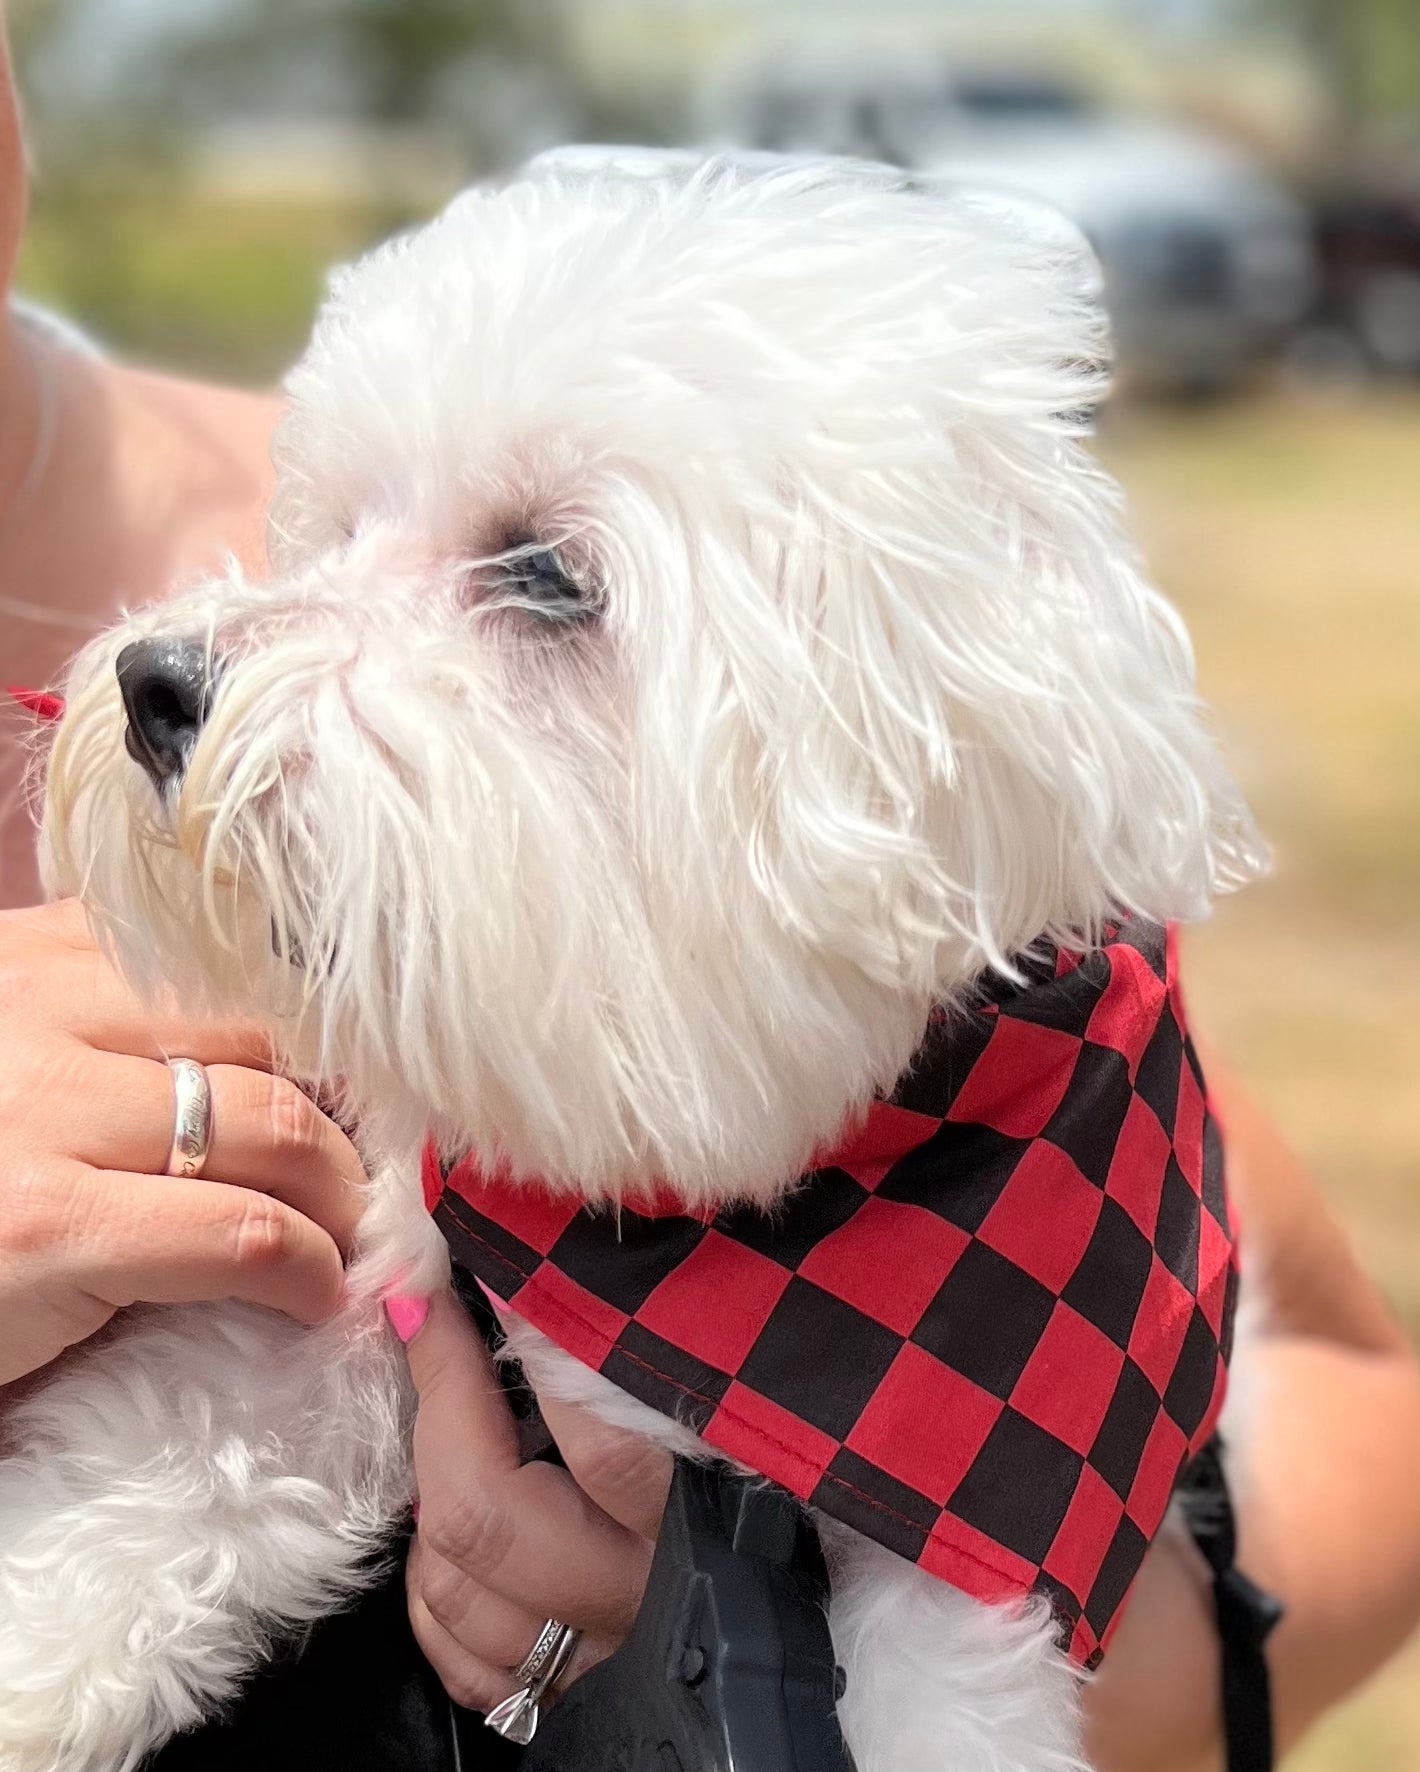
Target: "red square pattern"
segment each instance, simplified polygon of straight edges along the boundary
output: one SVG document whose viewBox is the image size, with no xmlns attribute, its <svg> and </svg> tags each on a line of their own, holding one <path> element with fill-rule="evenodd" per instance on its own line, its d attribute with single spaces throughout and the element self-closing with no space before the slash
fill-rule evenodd
<svg viewBox="0 0 1420 1772">
<path fill-rule="evenodd" d="M 1187 1449 L 1187 1442 L 1183 1433 L 1164 1411 L 1160 1409 L 1145 1447 L 1125 1507 L 1134 1522 L 1146 1536 L 1152 1538 L 1162 1520 Z"/>
<path fill-rule="evenodd" d="M 980 1226 L 978 1238 L 1058 1294 L 1080 1264 L 1099 1216 L 1103 1195 L 1082 1176 L 1069 1155 L 1045 1140 L 1027 1147 L 1010 1178 Z"/>
<path fill-rule="evenodd" d="M 518 1183 L 503 1176 L 491 1176 L 483 1172 L 473 1157 L 462 1159 L 448 1176 L 448 1186 L 484 1216 L 545 1257 L 585 1204 L 574 1193 L 552 1193 L 543 1183 L 533 1180 Z"/>
<path fill-rule="evenodd" d="M 787 1268 L 711 1227 L 687 1256 L 655 1287 L 635 1314 L 638 1323 L 722 1372 L 737 1373 L 792 1276 Z"/>
<path fill-rule="evenodd" d="M 1109 950 L 1110 972 L 1108 983 L 1095 1006 L 1085 1032 L 1086 1040 L 1111 1047 L 1127 1059 L 1131 1083 L 1136 1075 L 1138 1064 L 1158 1025 L 1160 1007 L 1166 988 L 1137 949 L 1120 943 Z"/>
<path fill-rule="evenodd" d="M 1082 1469 L 1071 1503 L 1041 1568 L 1065 1586 L 1083 1606 L 1099 1572 L 1100 1552 L 1111 1544 L 1125 1508 L 1107 1482 L 1087 1464 Z"/>
<path fill-rule="evenodd" d="M 1227 1294 L 1228 1275 L 1234 1259 L 1234 1251 L 1222 1229 L 1205 1208 L 1200 1214 L 1199 1282 L 1198 1304 L 1215 1336 L 1221 1338 L 1223 1316 Z"/>
<path fill-rule="evenodd" d="M 1087 1454 L 1108 1411 L 1125 1356 L 1105 1335 L 1067 1305 L 1058 1302 L 1044 1331 L 1009 1398 L 1014 1409 L 1082 1455 Z"/>
<path fill-rule="evenodd" d="M 1196 1194 L 1202 1194 L 1204 1097 L 1186 1057 L 1181 1062 L 1180 1086 L 1173 1135 L 1173 1148 L 1181 1170 Z"/>
<path fill-rule="evenodd" d="M 517 1312 L 562 1344 L 586 1348 L 587 1361 L 600 1368 L 631 1319 L 546 1262 L 507 1301 Z"/>
<path fill-rule="evenodd" d="M 1034 1585 L 1036 1570 L 1034 1565 L 949 1513 L 939 1517 L 918 1560 L 923 1569 L 961 1591 L 988 1603 L 1015 1602 Z"/>
<path fill-rule="evenodd" d="M 812 1247 L 797 1272 L 871 1318 L 904 1335 L 910 1334 L 961 1254 L 971 1242 L 970 1235 L 924 1208 L 872 1196 L 841 1226 Z M 890 1264 L 884 1273 L 884 1251 L 892 1252 Z"/>
<path fill-rule="evenodd" d="M 1189 1292 L 1168 1270 L 1154 1253 L 1142 1302 L 1138 1310 L 1128 1352 L 1160 1396 L 1164 1394 L 1174 1373 L 1192 1315 L 1193 1301 Z"/>
<path fill-rule="evenodd" d="M 775 1479 L 804 1501 L 810 1496 L 839 1449 L 838 1441 L 747 1386 L 734 1381 L 700 1435 L 707 1442 L 756 1471 L 774 1470 Z"/>
<path fill-rule="evenodd" d="M 953 1122 L 985 1125 L 1011 1138 L 1035 1138 L 1041 1133 L 1065 1095 L 1081 1046 L 1081 1038 L 1056 1029 L 1000 1015 L 982 1058 L 973 1066 L 946 1116 Z"/>
<path fill-rule="evenodd" d="M 903 1346 L 844 1443 L 852 1450 L 939 1505 L 943 1505 L 970 1468 L 1005 1405 L 913 1343 Z"/>
<path fill-rule="evenodd" d="M 847 1172 L 866 1189 L 875 1190 L 889 1169 L 903 1157 L 926 1142 L 940 1128 L 941 1120 L 884 1101 L 874 1102 L 860 1126 L 849 1131 L 815 1162 L 820 1166 L 828 1163 Z"/>
<path fill-rule="evenodd" d="M 1171 1151 L 1170 1140 L 1153 1111 L 1138 1094 L 1131 1097 L 1107 1175 L 1105 1191 L 1121 1205 L 1151 1244 L 1155 1235 L 1165 1173 Z"/>
</svg>

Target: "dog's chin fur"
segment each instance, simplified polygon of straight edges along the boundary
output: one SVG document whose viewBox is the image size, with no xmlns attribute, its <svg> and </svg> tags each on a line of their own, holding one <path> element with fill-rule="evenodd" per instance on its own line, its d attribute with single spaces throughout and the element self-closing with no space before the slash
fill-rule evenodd
<svg viewBox="0 0 1420 1772">
<path fill-rule="evenodd" d="M 365 1247 L 434 1274 L 439 1259 L 416 1229 L 415 1152 L 425 1131 L 531 1182 L 605 1199 L 655 1180 L 691 1204 L 771 1199 L 908 1064 L 929 1013 L 1042 937 L 1087 942 L 1111 914 L 1191 918 L 1259 865 L 1251 824 L 1200 717 L 1182 627 L 1142 576 L 1119 526 L 1117 490 L 1081 452 L 1081 414 L 1101 396 L 1102 326 L 1073 256 L 982 201 L 912 191 L 885 169 L 810 164 L 753 172 L 713 163 L 647 177 L 548 169 L 458 200 L 440 219 L 341 275 L 289 389 L 265 584 L 232 571 L 126 623 L 80 656 L 48 770 L 45 838 L 52 889 L 82 894 L 137 981 L 268 1023 L 295 1071 L 349 1091 L 376 1176 Z M 328 1345 L 270 1330 L 301 1380 L 273 1386 L 263 1360 L 242 1380 L 220 1311 L 174 1333 L 155 1325 L 78 1364 L 13 1429 L 24 1454 L 0 1482 L 0 1767 L 91 1772 L 126 1764 L 116 1729 L 153 1741 L 230 1691 L 267 1630 L 314 1611 L 405 1493 L 401 1481 L 309 1467 L 300 1434 L 329 1411 L 337 1447 L 365 1429 L 390 1376 L 378 1358 L 362 1382 L 336 1379 Z M 845 1712 L 862 1771 L 1053 1769 L 1074 1761 L 1069 1682 L 1040 1619 L 996 1617 L 866 1547 L 843 1555 L 834 1630 L 851 1677 Z M 122 645 L 153 634 L 209 646 L 217 692 L 180 784 L 161 797 L 125 753 L 114 661 Z M 58 1680 L 87 1695 L 61 1761 L 34 1744 L 55 1713 L 25 1706 L 20 1632 L 38 1630 Z M 317 1486 L 328 1568 L 284 1586 L 285 1471 Z M 49 1457 L 77 1483 L 69 1505 L 129 1509 L 118 1540 L 58 1541 L 41 1464 Z M 131 1589 L 131 1635 L 100 1643 L 69 1620 L 69 1578 L 95 1601 Z M 242 1628 L 179 1652 L 172 1633 L 208 1601 L 241 1612 Z M 225 1484 L 259 1422 L 278 1452 L 269 1488 Z M 145 1434 L 186 1470 L 177 1499 L 128 1468 Z M 248 1414 L 204 1414 L 218 1369 Z"/>
</svg>

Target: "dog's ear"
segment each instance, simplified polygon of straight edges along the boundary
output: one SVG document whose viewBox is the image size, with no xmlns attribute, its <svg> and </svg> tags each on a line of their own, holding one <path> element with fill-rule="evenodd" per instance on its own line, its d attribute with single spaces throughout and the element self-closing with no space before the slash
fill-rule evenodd
<svg viewBox="0 0 1420 1772">
<path fill-rule="evenodd" d="M 1194 689 L 1191 649 L 1179 618 L 1145 579 L 1120 523 L 1120 494 L 1081 441 L 1106 380 L 1107 336 L 1089 256 L 1076 236 L 1008 203 L 943 197 L 937 284 L 918 283 L 902 321 L 903 359 L 894 365 L 878 330 L 884 414 L 895 426 L 886 449 L 837 440 L 839 470 L 806 481 L 798 519 L 818 545 L 784 548 L 785 570 L 806 575 L 788 594 L 801 614 L 822 709 L 812 743 L 787 741 L 778 775 L 783 857 L 795 877 L 785 902 L 820 907 L 815 934 L 871 970 L 937 990 L 1000 964 L 1038 936 L 1085 940 L 1121 909 L 1160 919 L 1200 917 L 1214 894 L 1253 877 L 1264 859 L 1246 809 L 1207 728 Z"/>
</svg>

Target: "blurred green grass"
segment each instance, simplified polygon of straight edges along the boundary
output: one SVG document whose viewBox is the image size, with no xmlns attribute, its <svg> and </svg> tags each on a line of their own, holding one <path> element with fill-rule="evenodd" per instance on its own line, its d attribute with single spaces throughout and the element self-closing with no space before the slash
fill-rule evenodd
<svg viewBox="0 0 1420 1772">
<path fill-rule="evenodd" d="M 400 213 L 350 204 L 209 200 L 198 190 L 158 186 L 115 195 L 96 189 L 37 195 L 19 270 L 19 285 L 36 300 L 50 302 L 114 347 L 146 362 L 253 385 L 274 381 L 301 350 L 330 265 L 347 260 L 413 218 Z"/>
<path fill-rule="evenodd" d="M 1346 402 L 1285 398 L 1200 409 L 1145 409 L 1123 414 L 1107 429 L 1102 451 L 1124 481 L 1153 570 L 1187 618 L 1198 652 L 1200 679 L 1277 858 L 1274 878 L 1220 908 L 1212 922 L 1190 938 L 1194 999 L 1217 1038 L 1318 1174 L 1402 1318 L 1420 1334 L 1420 984 L 1420 808 L 1417 804 L 1420 710 L 1414 674 L 1420 646 L 1420 400 L 1413 393 Z"/>
</svg>

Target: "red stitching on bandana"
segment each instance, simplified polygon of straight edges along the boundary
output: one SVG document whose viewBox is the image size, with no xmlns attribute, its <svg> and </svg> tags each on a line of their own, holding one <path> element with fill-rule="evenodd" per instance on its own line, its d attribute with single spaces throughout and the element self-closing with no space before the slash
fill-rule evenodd
<svg viewBox="0 0 1420 1772">
<path fill-rule="evenodd" d="M 518 1276 L 521 1290 L 531 1290 L 536 1298 L 568 1317 L 588 1333 L 602 1340 L 606 1333 L 540 1284 L 534 1276 L 525 1276 L 462 1215 L 458 1207 L 473 1208 L 447 1183 L 439 1203 L 448 1211 L 462 1231 L 505 1268 Z M 692 1398 L 721 1413 L 796 1462 L 804 1463 L 802 1454 L 726 1404 L 700 1392 L 619 1345 L 613 1344 L 619 1356 Z M 820 1477 L 860 1499 L 863 1503 L 915 1531 L 935 1531 L 936 1526 L 930 1529 L 845 1479 L 825 1470 Z M 1018 1572 L 994 1564 L 954 1543 L 952 1553 L 1012 1585 L 1019 1585 Z M 939 1515 L 938 1526 L 945 1516 Z"/>
</svg>

